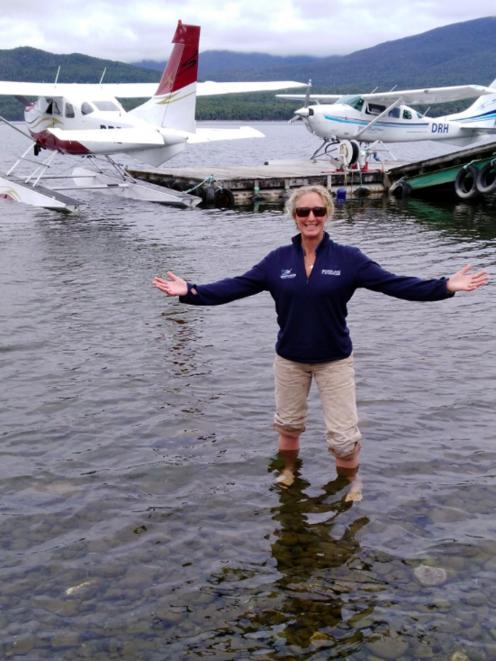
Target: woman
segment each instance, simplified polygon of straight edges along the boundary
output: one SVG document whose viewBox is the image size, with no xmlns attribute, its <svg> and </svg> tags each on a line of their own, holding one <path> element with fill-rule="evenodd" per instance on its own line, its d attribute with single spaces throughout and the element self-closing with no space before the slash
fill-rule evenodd
<svg viewBox="0 0 496 661">
<path fill-rule="evenodd" d="M 294 190 L 286 207 L 299 232 L 290 244 L 274 250 L 243 275 L 200 286 L 187 282 L 169 271 L 166 280 L 156 276 L 152 284 L 169 296 L 179 296 L 182 302 L 197 305 L 218 305 L 268 290 L 275 302 L 279 327 L 274 365 L 276 407 L 273 425 L 279 435 L 279 450 L 284 460 L 284 467 L 276 481 L 285 487 L 293 484 L 300 434 L 304 431 L 307 408 L 307 397 L 313 378 L 317 382 L 324 414 L 327 444 L 335 458 L 338 473 L 347 476 L 352 484 L 347 498 L 353 500 L 361 499 L 361 484 L 358 478 L 359 455 L 361 444 L 356 405 L 352 345 L 346 323 L 347 303 L 357 288 L 362 287 L 407 300 L 432 301 L 448 298 L 458 291 L 472 291 L 488 282 L 488 274 L 484 271 L 472 274 L 470 264 L 448 278 L 424 280 L 415 277 L 397 276 L 385 270 L 355 247 L 334 243 L 325 231 L 325 225 L 333 211 L 333 200 L 326 188 L 319 186 L 307 186 Z"/>
</svg>

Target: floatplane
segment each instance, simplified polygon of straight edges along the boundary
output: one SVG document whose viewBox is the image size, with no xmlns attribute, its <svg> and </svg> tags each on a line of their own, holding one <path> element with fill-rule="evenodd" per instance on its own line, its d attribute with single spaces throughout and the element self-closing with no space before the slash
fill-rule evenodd
<svg viewBox="0 0 496 661">
<path fill-rule="evenodd" d="M 134 199 L 158 202 L 184 207 L 194 207 L 202 200 L 197 196 L 138 181 L 113 156 L 122 152 L 148 164 L 157 167 L 185 149 L 187 144 L 213 141 L 264 137 L 260 131 L 246 126 L 235 128 L 195 128 L 196 96 L 288 89 L 305 85 L 292 81 L 241 82 L 197 82 L 200 27 L 179 21 L 172 42 L 174 46 L 159 83 L 83 84 L 57 82 L 51 83 L 0 81 L 0 95 L 15 96 L 25 104 L 24 116 L 27 132 L 0 116 L 0 120 L 30 139 L 30 145 L 8 171 L 0 177 L 0 196 L 32 205 L 68 211 L 77 210 L 80 201 L 68 196 L 68 191 L 76 189 L 101 191 Z M 88 167 L 76 167 L 70 176 L 49 173 L 57 154 L 81 156 Z M 148 99 L 127 113 L 118 99 Z M 18 176 L 20 166 L 35 163 L 35 168 L 26 176 Z M 31 103 L 27 97 L 39 97 Z"/>
<path fill-rule="evenodd" d="M 383 144 L 414 141 L 441 140 L 461 147 L 468 146 L 483 136 L 496 132 L 496 79 L 489 86 L 473 85 L 454 86 L 342 95 L 336 94 L 311 94 L 311 81 L 309 81 L 306 94 L 276 94 L 279 99 L 304 101 L 304 105 L 295 111 L 291 121 L 303 120 L 307 129 L 323 141 L 311 156 L 312 161 L 324 155 L 333 158 L 347 166 L 357 163 L 362 153 L 366 155 L 377 152 Z M 428 105 L 477 98 L 470 107 L 462 112 L 432 118 L 413 109 L 411 105 Z"/>
</svg>

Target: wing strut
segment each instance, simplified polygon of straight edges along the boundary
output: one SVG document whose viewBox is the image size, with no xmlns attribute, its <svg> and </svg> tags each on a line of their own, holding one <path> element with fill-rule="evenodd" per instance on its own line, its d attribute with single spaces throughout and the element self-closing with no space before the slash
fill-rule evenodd
<svg viewBox="0 0 496 661">
<path fill-rule="evenodd" d="M 402 99 L 399 97 L 392 103 L 382 112 L 373 119 L 353 137 L 358 140 L 360 136 L 372 126 L 381 119 L 388 114 L 391 110 L 402 102 Z"/>
<path fill-rule="evenodd" d="M 13 129 L 29 139 L 32 143 L 33 140 L 32 137 L 14 124 L 2 116 L 0 114 L 0 121 L 6 124 Z"/>
</svg>

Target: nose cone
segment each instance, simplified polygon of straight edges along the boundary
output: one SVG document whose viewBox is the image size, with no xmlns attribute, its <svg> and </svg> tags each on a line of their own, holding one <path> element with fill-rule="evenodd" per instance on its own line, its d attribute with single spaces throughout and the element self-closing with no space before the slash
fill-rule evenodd
<svg viewBox="0 0 496 661">
<path fill-rule="evenodd" d="M 294 115 L 299 118 L 304 119 L 308 118 L 310 114 L 309 110 L 311 110 L 307 107 L 301 107 L 294 112 Z"/>
</svg>

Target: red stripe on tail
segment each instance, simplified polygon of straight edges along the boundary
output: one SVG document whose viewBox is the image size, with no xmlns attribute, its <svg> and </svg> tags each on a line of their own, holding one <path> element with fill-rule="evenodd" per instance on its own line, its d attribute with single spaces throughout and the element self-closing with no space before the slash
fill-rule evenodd
<svg viewBox="0 0 496 661">
<path fill-rule="evenodd" d="M 179 20 L 172 42 L 174 46 L 166 67 L 164 71 L 155 95 L 160 95 L 176 91 L 192 83 L 196 82 L 198 69 L 198 54 L 199 48 L 200 26 L 190 25 L 184 24 Z"/>
</svg>

